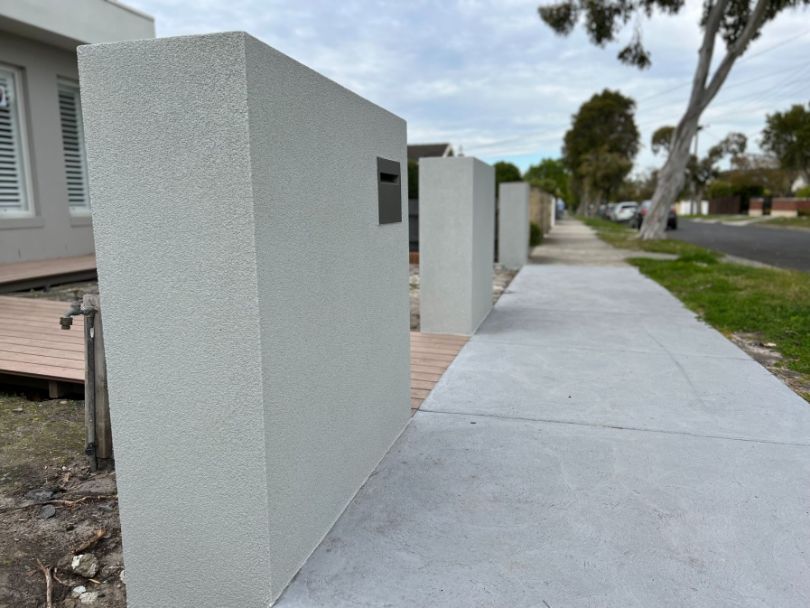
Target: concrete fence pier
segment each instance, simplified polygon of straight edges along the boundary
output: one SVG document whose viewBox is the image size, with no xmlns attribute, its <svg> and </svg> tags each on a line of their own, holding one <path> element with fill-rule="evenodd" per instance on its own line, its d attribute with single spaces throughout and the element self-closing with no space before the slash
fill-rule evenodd
<svg viewBox="0 0 810 608">
<path fill-rule="evenodd" d="M 527 263 L 528 258 L 529 242 L 529 194 L 530 188 L 528 182 L 507 182 L 499 184 L 498 256 L 499 263 L 509 269 L 518 269 Z"/>
<path fill-rule="evenodd" d="M 397 437 L 409 417 L 409 335 L 407 203 L 406 122 L 241 32 L 80 47 L 79 59 L 101 298 L 104 308 L 110 406 L 117 464 L 128 600 L 137 607 L 265 608 L 281 593 Z"/>
<path fill-rule="evenodd" d="M 471 157 L 420 158 L 419 204 L 420 208 L 420 314 L 422 332 L 471 335 L 485 318 L 492 306 L 492 286 L 494 247 L 495 184 L 493 167 Z"/>
</svg>

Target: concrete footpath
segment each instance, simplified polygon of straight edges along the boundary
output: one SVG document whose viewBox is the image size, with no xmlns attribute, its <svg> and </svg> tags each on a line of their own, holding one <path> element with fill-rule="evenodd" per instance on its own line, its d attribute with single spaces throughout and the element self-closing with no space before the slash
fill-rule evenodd
<svg viewBox="0 0 810 608">
<path fill-rule="evenodd" d="M 810 406 L 720 334 L 700 322 L 664 289 L 610 256 L 607 266 L 558 264 L 524 266 L 476 335 L 470 340 L 384 460 L 278 602 L 281 607 L 508 607 L 512 608 L 803 607 L 810 605 Z M 567 231 L 586 249 L 603 247 L 585 227 L 567 222 L 555 229 L 559 241 Z M 547 261 L 556 261 L 553 243 L 543 251 Z"/>
</svg>

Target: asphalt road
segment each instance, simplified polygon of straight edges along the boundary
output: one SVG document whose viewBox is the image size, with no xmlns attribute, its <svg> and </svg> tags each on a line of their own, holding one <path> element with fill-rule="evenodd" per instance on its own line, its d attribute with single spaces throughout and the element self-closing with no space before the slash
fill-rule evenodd
<svg viewBox="0 0 810 608">
<path fill-rule="evenodd" d="M 712 223 L 695 222 L 679 218 L 679 230 L 667 232 L 669 237 L 681 240 L 736 256 L 783 268 L 794 269 L 810 272 L 810 231 L 772 228 L 754 225 L 734 226 Z"/>
</svg>

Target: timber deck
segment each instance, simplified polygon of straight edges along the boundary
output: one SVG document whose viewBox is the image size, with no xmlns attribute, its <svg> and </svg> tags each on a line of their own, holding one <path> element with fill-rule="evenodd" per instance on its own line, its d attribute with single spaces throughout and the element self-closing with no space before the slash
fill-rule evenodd
<svg viewBox="0 0 810 608">
<path fill-rule="evenodd" d="M 60 258 L 32 261 L 0 264 L 0 292 L 10 292 L 78 281 L 94 279 L 96 275 L 96 261 L 94 255 Z"/>
<path fill-rule="evenodd" d="M 60 329 L 59 318 L 68 307 L 67 303 L 40 299 L 6 296 L 0 296 L 0 381 L 12 382 L 14 377 L 47 381 L 52 395 L 56 396 L 58 384 L 84 384 L 84 317 L 74 317 L 73 327 L 68 331 Z M 467 341 L 467 337 L 411 332 L 411 411 L 417 410 Z"/>
<path fill-rule="evenodd" d="M 411 384 L 411 403 L 412 413 L 419 408 L 427 396 L 466 343 L 468 338 L 463 336 L 436 334 L 424 334 L 420 332 L 411 332 L 411 364 L 410 368 Z"/>
<path fill-rule="evenodd" d="M 0 296 L 0 376 L 4 382 L 12 382 L 14 377 L 47 382 L 52 397 L 61 395 L 60 386 L 66 384 L 78 385 L 84 383 L 84 319 L 80 316 L 74 317 L 73 327 L 69 330 L 60 329 L 59 318 L 68 308 L 68 303 L 30 298 Z"/>
</svg>

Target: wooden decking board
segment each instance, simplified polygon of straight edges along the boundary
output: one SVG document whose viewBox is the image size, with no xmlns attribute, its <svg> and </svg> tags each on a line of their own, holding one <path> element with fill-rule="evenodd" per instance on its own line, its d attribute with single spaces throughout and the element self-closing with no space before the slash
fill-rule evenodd
<svg viewBox="0 0 810 608">
<path fill-rule="evenodd" d="M 84 354 L 83 317 L 75 317 L 73 326 L 69 331 L 61 330 L 58 319 L 68 308 L 67 303 L 36 299 L 0 295 L 0 374 L 22 376 L 82 384 L 84 380 Z M 466 342 L 466 338 L 458 336 L 428 335 L 411 331 L 411 409 L 418 409 Z"/>
<path fill-rule="evenodd" d="M 10 296 L 0 296 L 0 374 L 15 375 L 73 383 L 84 383 L 84 344 L 83 317 L 75 317 L 72 329 L 63 331 L 59 324 L 59 318 L 68 308 L 67 303 Z"/>
<path fill-rule="evenodd" d="M 23 285 L 28 286 L 58 282 L 59 277 L 85 277 L 94 276 L 96 269 L 95 255 L 71 257 L 22 262 L 0 264 L 0 290 L 7 290 Z"/>
<path fill-rule="evenodd" d="M 435 334 L 425 334 L 418 332 L 411 332 L 411 402 L 412 412 L 416 411 L 452 362 L 468 339 L 462 336 Z"/>
</svg>

